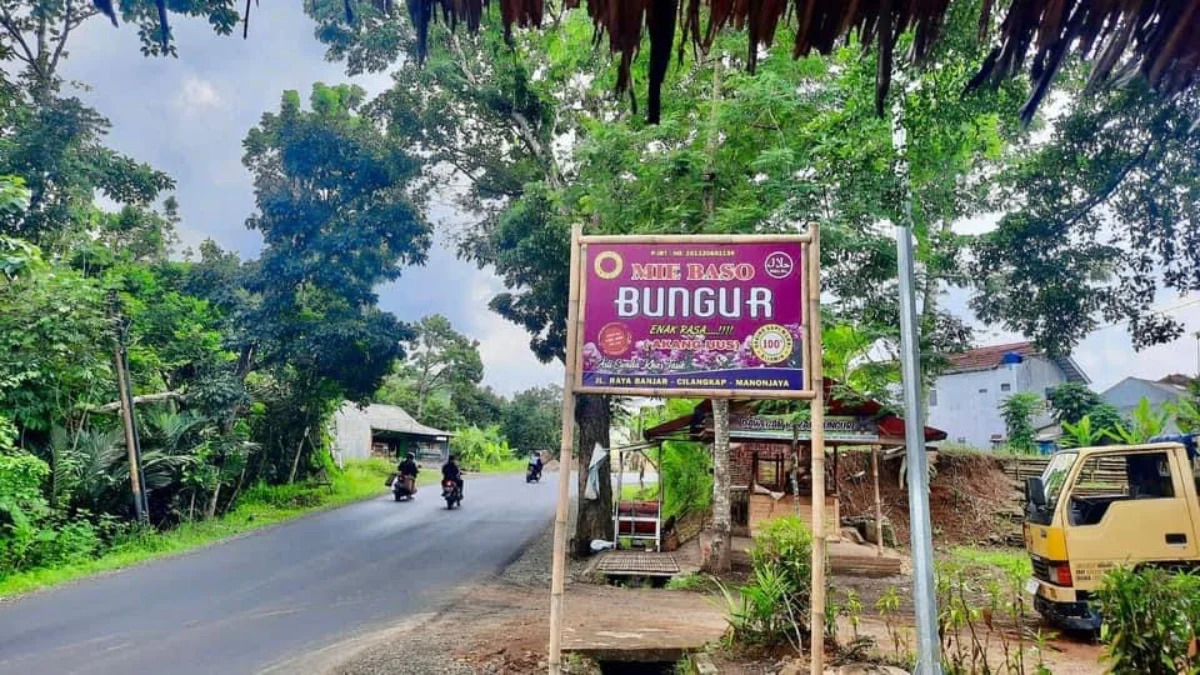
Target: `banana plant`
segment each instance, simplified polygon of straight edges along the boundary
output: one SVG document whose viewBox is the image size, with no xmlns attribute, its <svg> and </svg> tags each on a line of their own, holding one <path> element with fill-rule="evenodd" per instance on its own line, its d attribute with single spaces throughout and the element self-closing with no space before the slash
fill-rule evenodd
<svg viewBox="0 0 1200 675">
<path fill-rule="evenodd" d="M 1165 410 L 1153 408 L 1147 398 L 1143 397 L 1132 413 L 1132 419 L 1129 426 L 1118 423 L 1115 428 L 1106 434 L 1115 441 L 1129 445 L 1134 445 L 1146 443 L 1151 439 L 1162 434 L 1170 417 L 1170 413 Z"/>
<path fill-rule="evenodd" d="M 1068 448 L 1089 447 L 1097 444 L 1110 436 L 1110 432 L 1104 429 L 1094 428 L 1090 415 L 1085 415 L 1075 424 L 1064 421 L 1060 423 L 1065 433 L 1063 440 L 1063 446 Z"/>
<path fill-rule="evenodd" d="M 1183 431 L 1190 433 L 1200 432 L 1200 408 L 1195 401 L 1189 400 L 1181 400 L 1174 403 L 1168 403 L 1165 407 L 1168 412 L 1175 417 L 1177 426 Z"/>
</svg>

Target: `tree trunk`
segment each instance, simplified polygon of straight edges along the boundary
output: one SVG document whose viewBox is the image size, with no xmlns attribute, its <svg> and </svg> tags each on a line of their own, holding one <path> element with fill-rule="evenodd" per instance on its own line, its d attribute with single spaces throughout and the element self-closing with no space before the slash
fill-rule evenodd
<svg viewBox="0 0 1200 675">
<path fill-rule="evenodd" d="M 611 462 L 603 462 L 599 468 L 599 492 L 597 500 L 587 500 L 584 495 L 586 489 L 588 469 L 595 445 L 599 444 L 603 448 L 609 448 L 611 415 L 609 402 L 605 397 L 594 395 L 580 395 L 577 400 L 576 419 L 579 426 L 579 442 L 578 505 L 573 550 L 577 557 L 590 555 L 590 542 L 595 539 L 611 541 L 613 537 L 612 504 L 613 504 Z M 560 467 L 560 470 L 570 470 L 570 467 Z"/>
<path fill-rule="evenodd" d="M 310 429 L 306 427 L 294 455 L 287 484 L 293 484 L 298 470 L 299 459 Z"/>
<path fill-rule="evenodd" d="M 219 499 L 222 484 L 218 482 L 213 492 L 207 505 L 205 514 L 206 520 L 211 520 L 215 518 L 217 506 Z"/>
<path fill-rule="evenodd" d="M 714 480 L 713 487 L 713 535 L 710 557 L 707 564 L 710 572 L 716 574 L 727 572 L 731 569 L 731 518 L 729 426 L 729 400 L 712 400 L 715 435 L 713 453 Z"/>
</svg>

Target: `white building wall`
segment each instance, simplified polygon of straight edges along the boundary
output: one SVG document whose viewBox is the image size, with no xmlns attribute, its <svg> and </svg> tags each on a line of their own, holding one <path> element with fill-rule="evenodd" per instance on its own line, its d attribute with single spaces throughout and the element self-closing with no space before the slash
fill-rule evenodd
<svg viewBox="0 0 1200 675">
<path fill-rule="evenodd" d="M 352 404 L 345 404 L 334 414 L 332 431 L 339 461 L 344 461 L 350 459 L 365 459 L 371 456 L 373 435 L 371 426 L 365 411 Z"/>
<path fill-rule="evenodd" d="M 1005 436 L 1005 425 L 1000 409 L 1001 402 L 1014 393 L 1031 391 L 1044 399 L 1046 389 L 1065 383 L 1066 377 L 1054 363 L 1042 357 L 1028 357 L 1023 362 L 1012 367 L 1002 366 L 987 370 L 947 374 L 939 377 L 934 388 L 936 392 L 936 403 L 931 399 L 927 404 L 929 424 L 948 433 L 947 442 L 960 443 L 980 449 L 991 449 L 993 435 Z M 1044 410 L 1034 418 L 1035 428 L 1051 423 L 1050 415 Z"/>
</svg>

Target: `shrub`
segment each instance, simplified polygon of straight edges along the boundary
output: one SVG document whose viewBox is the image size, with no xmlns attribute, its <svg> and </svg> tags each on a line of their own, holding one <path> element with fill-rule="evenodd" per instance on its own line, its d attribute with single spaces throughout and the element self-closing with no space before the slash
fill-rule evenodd
<svg viewBox="0 0 1200 675">
<path fill-rule="evenodd" d="M 708 450 L 701 444 L 692 442 L 666 441 L 659 455 L 659 479 L 662 483 L 664 500 L 663 509 L 664 518 L 674 517 L 678 519 L 694 511 L 704 511 L 711 505 L 712 491 L 711 459 Z"/>
<path fill-rule="evenodd" d="M 1188 573 L 1172 573 L 1162 569 L 1150 568 L 1137 571 L 1120 568 L 1108 573 L 1097 596 L 1097 603 L 1104 622 L 1101 632 L 1101 640 L 1105 646 L 1105 657 L 1114 673 L 1136 673 L 1150 675 L 1200 674 L 1200 657 L 1196 653 L 1198 633 L 1200 629 L 1200 576 Z"/>
<path fill-rule="evenodd" d="M 729 607 L 732 639 L 740 643 L 767 646 L 789 642 L 799 651 L 810 635 L 809 614 L 811 606 L 811 554 L 812 534 L 799 518 L 789 517 L 771 522 L 759 535 L 751 552 L 753 571 L 751 582 L 741 589 L 738 598 L 723 588 Z"/>
<path fill-rule="evenodd" d="M 1008 447 L 1018 453 L 1032 453 L 1034 449 L 1035 433 L 1032 419 L 1036 410 L 1041 403 L 1041 399 L 1035 394 L 1026 392 L 1011 395 L 1001 403 L 1000 410 L 1006 426 L 1007 440 Z"/>
<path fill-rule="evenodd" d="M 95 555 L 101 549 L 101 540 L 96 528 L 91 522 L 85 519 L 73 519 L 40 529 L 28 554 L 25 567 L 49 567 L 79 562 Z"/>
<path fill-rule="evenodd" d="M 35 555 L 35 548 L 46 535 L 40 524 L 49 516 L 49 509 L 42 492 L 43 483 L 50 473 L 49 465 L 29 453 L 17 452 L 13 454 L 0 455 L 0 576 L 26 567 Z"/>
<path fill-rule="evenodd" d="M 514 455 L 506 440 L 501 439 L 499 425 L 494 425 L 483 429 L 474 426 L 459 430 L 451 440 L 450 445 L 463 467 L 470 470 L 478 470 L 486 466 L 495 466 L 512 459 Z"/>
<path fill-rule="evenodd" d="M 797 517 L 792 516 L 775 520 L 766 525 L 755 540 L 755 545 L 751 552 L 751 558 L 754 569 L 777 567 L 786 577 L 790 588 L 794 589 L 795 593 L 803 596 L 806 608 L 810 594 L 812 564 L 811 560 L 812 534 L 806 524 Z"/>
</svg>

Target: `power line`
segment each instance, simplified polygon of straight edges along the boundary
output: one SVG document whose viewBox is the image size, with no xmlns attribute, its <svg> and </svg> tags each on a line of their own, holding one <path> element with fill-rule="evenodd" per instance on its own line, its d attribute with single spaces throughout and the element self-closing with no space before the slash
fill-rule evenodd
<svg viewBox="0 0 1200 675">
<path fill-rule="evenodd" d="M 1170 307 L 1159 309 L 1151 309 L 1152 312 L 1165 314 L 1177 311 L 1184 308 L 1195 305 L 1200 304 L 1200 298 L 1191 300 Z M 1092 332 L 1096 332 L 1111 328 L 1125 325 L 1129 323 L 1129 318 L 1121 321 L 1102 325 L 1095 328 Z"/>
</svg>

